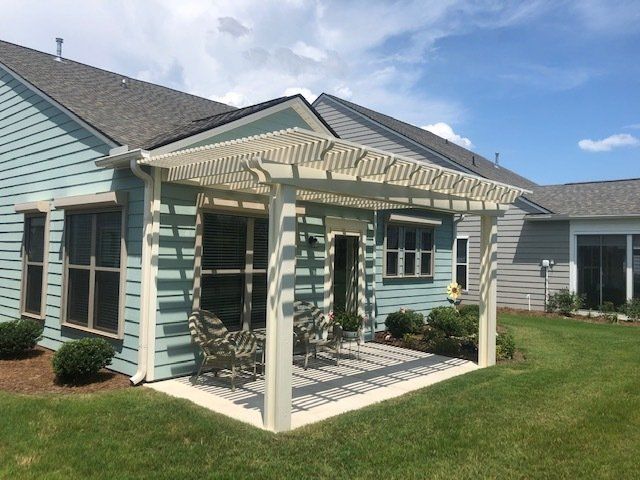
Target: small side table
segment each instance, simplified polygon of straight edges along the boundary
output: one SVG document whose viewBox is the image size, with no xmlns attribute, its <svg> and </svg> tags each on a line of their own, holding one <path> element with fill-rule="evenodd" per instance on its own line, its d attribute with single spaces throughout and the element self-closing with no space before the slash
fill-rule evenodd
<svg viewBox="0 0 640 480">
<path fill-rule="evenodd" d="M 349 356 L 352 352 L 352 346 L 355 341 L 356 344 L 356 351 L 357 353 L 356 358 L 360 361 L 360 349 L 361 337 L 360 332 L 350 332 L 342 331 L 341 338 L 341 349 L 347 343 L 349 347 Z"/>
</svg>

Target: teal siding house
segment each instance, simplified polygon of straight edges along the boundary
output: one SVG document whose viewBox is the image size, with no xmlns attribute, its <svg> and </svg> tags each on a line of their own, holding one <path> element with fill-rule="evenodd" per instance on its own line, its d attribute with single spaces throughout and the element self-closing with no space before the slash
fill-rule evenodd
<svg viewBox="0 0 640 480">
<path fill-rule="evenodd" d="M 522 189 L 342 140 L 301 96 L 284 97 L 243 108 L 237 108 L 1 41 L 0 44 L 0 322 L 26 316 L 44 322 L 43 346 L 55 350 L 66 341 L 90 335 L 108 339 L 117 351 L 111 369 L 130 376 L 134 384 L 188 375 L 197 369 L 199 354 L 191 339 L 187 318 L 195 308 L 214 311 L 229 330 L 257 330 L 265 333 L 267 390 L 265 422 L 274 430 L 286 429 L 290 413 L 293 301 L 307 301 L 325 312 L 348 309 L 366 316 L 366 338 L 383 329 L 386 315 L 404 307 L 425 313 L 446 302 L 446 287 L 453 278 L 454 214 L 472 213 L 482 216 L 480 366 L 495 363 L 495 255 L 496 218 L 522 193 Z"/>
</svg>

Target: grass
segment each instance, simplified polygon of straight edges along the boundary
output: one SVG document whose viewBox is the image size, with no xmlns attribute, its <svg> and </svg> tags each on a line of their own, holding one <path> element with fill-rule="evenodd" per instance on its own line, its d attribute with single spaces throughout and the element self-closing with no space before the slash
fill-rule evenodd
<svg viewBox="0 0 640 480">
<path fill-rule="evenodd" d="M 637 478 L 640 446 L 640 369 L 639 362 L 640 328 L 503 314 L 499 322 L 512 331 L 527 360 L 474 372 L 402 397 L 285 434 L 273 435 L 144 388 L 74 396 L 23 396 L 0 393 L 0 478 L 225 478 L 404 478 Z"/>
</svg>

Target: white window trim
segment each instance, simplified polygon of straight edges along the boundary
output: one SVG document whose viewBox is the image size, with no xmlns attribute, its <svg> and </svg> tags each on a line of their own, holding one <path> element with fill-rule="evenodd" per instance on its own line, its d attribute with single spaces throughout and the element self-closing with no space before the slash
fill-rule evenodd
<svg viewBox="0 0 640 480">
<path fill-rule="evenodd" d="M 466 287 L 462 292 L 469 292 L 469 247 L 470 239 L 468 235 L 460 235 L 455 237 L 454 248 L 453 253 L 454 275 L 453 277 L 457 283 L 457 267 L 461 265 L 466 265 L 466 274 L 465 283 Z M 466 240 L 466 263 L 460 263 L 457 261 L 458 245 L 458 240 Z"/>
<path fill-rule="evenodd" d="M 334 295 L 333 290 L 333 262 L 335 254 L 335 235 L 355 236 L 359 237 L 358 261 L 358 289 L 357 296 L 358 314 L 365 316 L 365 305 L 366 275 L 365 269 L 366 245 L 368 223 L 362 220 L 327 216 L 325 219 L 325 264 L 324 287 L 324 310 L 327 315 L 333 310 Z"/>
<path fill-rule="evenodd" d="M 192 306 L 193 310 L 201 309 L 202 275 L 244 273 L 245 279 L 243 297 L 243 307 L 241 317 L 242 330 L 248 330 L 251 326 L 253 279 L 254 272 L 268 274 L 268 269 L 253 269 L 254 220 L 247 223 L 247 234 L 245 254 L 245 267 L 242 271 L 235 269 L 204 270 L 202 266 L 203 240 L 203 222 L 205 214 L 216 214 L 240 216 L 248 219 L 267 218 L 269 216 L 257 209 L 247 209 L 222 206 L 208 201 L 203 198 L 198 200 L 199 206 L 196 216 L 196 227 L 194 271 L 193 302 Z"/>
<path fill-rule="evenodd" d="M 383 266 L 382 275 L 383 279 L 434 279 L 435 275 L 436 240 L 435 238 L 436 230 L 434 225 L 417 225 L 413 223 L 393 221 L 386 221 L 384 227 L 383 253 L 382 266 Z M 398 275 L 387 275 L 387 230 L 390 225 L 396 226 L 402 228 L 408 227 L 416 230 L 416 249 L 409 251 L 416 253 L 414 275 L 404 275 L 404 255 L 405 249 L 400 247 L 401 244 L 404 240 L 404 235 L 399 235 L 399 244 L 399 248 L 391 251 L 398 251 Z M 432 241 L 430 274 L 421 274 L 421 254 L 430 252 L 421 248 L 419 230 L 430 230 L 432 235 Z M 402 262 L 401 259 L 401 251 L 402 253 Z"/>
<path fill-rule="evenodd" d="M 48 282 L 49 252 L 50 218 L 49 208 L 44 211 L 37 209 L 34 210 L 24 211 L 23 234 L 23 240 L 21 249 L 22 257 L 22 271 L 20 301 L 20 312 L 21 316 L 41 320 L 46 319 L 47 287 Z M 42 274 L 41 301 L 39 314 L 35 314 L 27 311 L 25 307 L 26 303 L 27 269 L 26 240 L 27 240 L 26 223 L 28 217 L 44 216 L 43 249 Z M 18 205 L 15 210 L 18 211 Z"/>
<path fill-rule="evenodd" d="M 127 206 L 120 205 L 104 208 L 91 208 L 69 209 L 65 211 L 64 226 L 62 290 L 61 301 L 61 326 L 106 337 L 120 340 L 124 338 L 125 309 L 126 295 L 127 247 L 126 241 L 127 219 Z M 121 215 L 121 234 L 120 239 L 121 245 L 119 275 L 119 298 L 118 327 L 116 332 L 111 332 L 95 328 L 93 311 L 95 282 L 95 272 L 106 268 L 104 267 L 95 268 L 95 249 L 96 221 L 92 221 L 92 234 L 91 265 L 87 267 L 90 271 L 88 307 L 88 326 L 81 325 L 67 321 L 68 273 L 69 268 L 68 259 L 68 248 L 67 241 L 68 223 L 67 216 L 75 214 L 89 214 L 93 215 L 117 210 Z"/>
</svg>

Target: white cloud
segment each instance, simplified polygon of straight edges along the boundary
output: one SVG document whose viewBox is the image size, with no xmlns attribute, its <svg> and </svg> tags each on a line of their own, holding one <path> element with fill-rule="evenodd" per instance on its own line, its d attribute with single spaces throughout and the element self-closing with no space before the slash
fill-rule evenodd
<svg viewBox="0 0 640 480">
<path fill-rule="evenodd" d="M 469 138 L 463 137 L 459 134 L 455 133 L 452 127 L 446 123 L 442 122 L 437 123 L 428 125 L 421 127 L 422 128 L 463 147 L 469 149 L 473 147 L 473 144 Z"/>
<path fill-rule="evenodd" d="M 240 106 L 255 103 L 279 96 L 288 88 L 304 89 L 305 97 L 310 98 L 324 91 L 346 97 L 410 122 L 459 122 L 466 111 L 455 99 L 446 98 L 435 92 L 424 92 L 420 85 L 424 65 L 436 41 L 454 35 L 530 21 L 548 8 L 544 1 L 476 4 L 461 0 L 444 0 L 432 2 L 427 9 L 421 0 L 408 0 L 400 7 L 394 1 L 370 0 L 307 2 L 296 0 L 220 0 L 210 3 L 199 0 L 151 0 L 143 2 L 120 0 L 83 2 L 80 8 L 74 2 L 26 0 L 20 2 L 4 2 L 0 25 L 3 39 L 34 48 L 54 52 L 54 37 L 65 37 L 64 56 L 128 75 Z M 389 43 L 401 38 L 401 48 L 390 48 Z"/>
<path fill-rule="evenodd" d="M 316 99 L 318 95 L 313 93 L 308 88 L 300 87 L 290 87 L 285 89 L 283 93 L 284 96 L 291 96 L 299 94 L 303 96 L 308 101 L 311 103 Z"/>
<path fill-rule="evenodd" d="M 251 30 L 232 17 L 218 17 L 218 29 L 220 32 L 227 33 L 235 37 L 241 37 L 248 34 Z"/>
<path fill-rule="evenodd" d="M 640 140 L 637 138 L 629 134 L 615 134 L 600 140 L 583 139 L 578 142 L 580 149 L 591 152 L 596 152 L 611 151 L 612 149 L 624 147 L 634 147 L 640 145 Z"/>
</svg>

